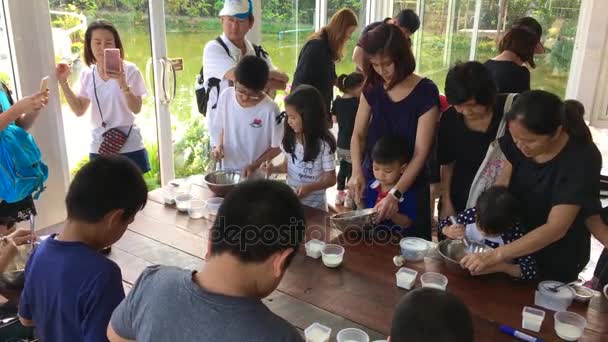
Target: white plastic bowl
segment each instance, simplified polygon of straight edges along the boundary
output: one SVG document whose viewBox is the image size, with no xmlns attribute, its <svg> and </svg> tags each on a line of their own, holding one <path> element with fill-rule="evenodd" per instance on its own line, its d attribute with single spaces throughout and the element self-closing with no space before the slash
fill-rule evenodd
<svg viewBox="0 0 608 342">
<path fill-rule="evenodd" d="M 337 245 L 333 244 L 326 244 L 321 251 L 322 256 L 322 260 L 325 266 L 332 268 L 338 267 L 342 263 L 345 250 L 342 246 Z"/>
<path fill-rule="evenodd" d="M 189 207 L 190 207 L 190 203 L 192 199 L 191 195 L 187 193 L 181 193 L 175 196 L 175 203 L 178 210 L 183 212 L 187 212 Z"/>
<path fill-rule="evenodd" d="M 447 287 L 448 281 L 447 277 L 439 273 L 431 272 L 426 272 L 420 278 L 422 286 L 428 288 L 432 288 L 445 291 Z"/>
<path fill-rule="evenodd" d="M 359 329 L 353 328 L 347 328 L 338 332 L 337 337 L 337 342 L 369 342 L 369 336 L 363 331 Z"/>
<path fill-rule="evenodd" d="M 582 336 L 587 323 L 586 319 L 579 315 L 575 313 L 566 311 L 555 312 L 554 319 L 554 327 L 557 335 L 562 339 L 568 341 L 577 341 Z"/>
<path fill-rule="evenodd" d="M 405 258 L 406 260 L 415 262 L 423 260 L 427 253 L 430 247 L 429 242 L 423 239 L 414 237 L 407 237 L 400 240 L 401 253 Z"/>
<path fill-rule="evenodd" d="M 188 209 L 188 213 L 191 219 L 200 219 L 204 217 L 205 213 L 206 202 L 202 200 L 191 200 L 190 205 Z"/>
</svg>

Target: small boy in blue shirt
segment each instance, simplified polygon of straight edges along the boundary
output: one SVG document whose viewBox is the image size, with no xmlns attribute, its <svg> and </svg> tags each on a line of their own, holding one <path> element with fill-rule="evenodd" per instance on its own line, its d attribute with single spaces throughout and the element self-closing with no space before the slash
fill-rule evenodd
<svg viewBox="0 0 608 342">
<path fill-rule="evenodd" d="M 112 312 L 124 297 L 121 271 L 117 264 L 103 256 L 99 251 L 119 240 L 136 215 L 147 202 L 147 188 L 138 167 L 124 156 L 112 156 L 101 156 L 91 161 L 80 169 L 71 183 L 66 197 L 67 217 L 62 233 L 52 235 L 41 243 L 31 256 L 25 270 L 25 285 L 19 304 L 19 320 L 26 326 L 35 326 L 42 341 L 107 341 L 106 331 Z"/>
<path fill-rule="evenodd" d="M 373 173 L 375 179 L 368 184 L 365 190 L 364 196 L 364 200 L 366 208 L 373 208 L 383 199 L 388 195 L 390 190 L 396 185 L 411 159 L 411 154 L 405 141 L 396 137 L 385 136 L 377 141 L 372 151 Z M 385 230 L 403 235 L 415 235 L 414 230 L 414 223 L 416 219 L 416 196 L 415 191 L 409 189 L 402 197 L 398 206 L 398 212 L 388 219 L 376 224 L 376 230 Z"/>
</svg>

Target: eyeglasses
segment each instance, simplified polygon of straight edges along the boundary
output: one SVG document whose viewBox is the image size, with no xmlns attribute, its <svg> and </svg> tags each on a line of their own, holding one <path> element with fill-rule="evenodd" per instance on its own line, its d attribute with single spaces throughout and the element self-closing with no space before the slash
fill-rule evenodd
<svg viewBox="0 0 608 342">
<path fill-rule="evenodd" d="M 257 91 L 259 92 L 251 92 L 237 83 L 236 85 L 235 83 L 235 92 L 240 95 L 250 100 L 256 101 L 262 99 L 264 95 L 263 96 L 263 92 Z"/>
</svg>

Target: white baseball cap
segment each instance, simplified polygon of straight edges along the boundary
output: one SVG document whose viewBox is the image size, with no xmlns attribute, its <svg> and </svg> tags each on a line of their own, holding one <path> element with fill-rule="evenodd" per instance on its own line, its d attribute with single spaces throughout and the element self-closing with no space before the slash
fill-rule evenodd
<svg viewBox="0 0 608 342">
<path fill-rule="evenodd" d="M 232 16 L 236 17 L 240 19 L 247 19 L 252 13 L 252 4 L 251 0 L 225 0 L 224 5 L 222 9 L 219 14 L 219 16 Z"/>
</svg>

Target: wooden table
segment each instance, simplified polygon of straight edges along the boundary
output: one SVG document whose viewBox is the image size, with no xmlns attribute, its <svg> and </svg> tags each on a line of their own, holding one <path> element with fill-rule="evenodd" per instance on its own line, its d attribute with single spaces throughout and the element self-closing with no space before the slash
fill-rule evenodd
<svg viewBox="0 0 608 342">
<path fill-rule="evenodd" d="M 395 273 L 397 269 L 392 262 L 392 257 L 398 253 L 397 245 L 384 245 L 355 243 L 353 238 L 342 235 L 339 231 L 329 228 L 327 213 L 307 207 L 305 213 L 307 220 L 306 239 L 315 238 L 339 243 L 345 247 L 346 252 L 343 264 L 337 269 L 326 268 L 321 261 L 306 257 L 303 249 L 294 259 L 279 287 L 264 301 L 269 308 L 301 330 L 314 322 L 320 322 L 333 328 L 333 335 L 342 328 L 356 327 L 368 332 L 372 341 L 386 338 L 389 332 L 393 311 L 399 299 L 408 291 L 395 287 Z M 148 204 L 129 227 L 122 239 L 115 244 L 109 257 L 118 263 L 122 271 L 127 292 L 144 268 L 153 264 L 172 265 L 190 269 L 197 269 L 203 264 L 207 246 L 207 236 L 212 223 L 205 219 L 193 220 L 173 207 L 164 205 L 161 190 L 150 192 Z M 436 260 L 427 258 L 425 261 L 406 265 L 417 270 L 421 274 L 426 271 L 439 271 L 449 278 L 448 290 L 463 300 L 472 311 L 477 341 L 515 341 L 499 332 L 497 324 L 506 324 L 521 329 L 521 311 L 524 305 L 533 305 L 533 293 L 534 285 L 517 283 L 497 276 L 463 277 L 451 274 Z M 589 324 L 581 341 L 608 341 L 608 316 L 578 303 L 569 308 L 588 318 Z M 546 341 L 559 341 L 554 332 L 552 312 L 548 311 L 539 335 Z M 193 195 L 204 199 L 213 195 L 204 187 L 193 186 Z M 46 233 L 61 230 L 59 225 L 48 229 Z M 418 279 L 416 287 L 420 286 Z"/>
</svg>

